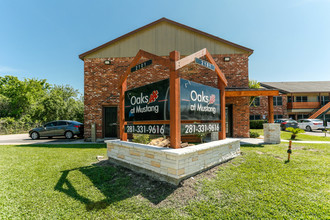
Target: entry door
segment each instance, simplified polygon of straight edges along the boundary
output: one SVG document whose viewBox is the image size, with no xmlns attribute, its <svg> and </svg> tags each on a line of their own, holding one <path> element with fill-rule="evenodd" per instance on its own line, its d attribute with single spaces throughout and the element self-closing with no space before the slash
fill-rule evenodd
<svg viewBox="0 0 330 220">
<path fill-rule="evenodd" d="M 232 105 L 226 105 L 225 111 L 226 117 L 226 137 L 233 137 L 233 114 Z"/>
<path fill-rule="evenodd" d="M 105 107 L 104 110 L 104 137 L 117 137 L 117 107 Z"/>
</svg>

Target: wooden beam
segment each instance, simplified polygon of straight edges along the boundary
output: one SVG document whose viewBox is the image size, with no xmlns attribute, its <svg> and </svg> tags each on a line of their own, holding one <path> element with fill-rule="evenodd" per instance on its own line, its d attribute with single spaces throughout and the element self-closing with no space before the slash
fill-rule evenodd
<svg viewBox="0 0 330 220">
<path fill-rule="evenodd" d="M 121 78 L 119 84 L 120 85 L 122 84 L 125 79 L 127 79 L 128 76 L 131 72 L 131 68 L 132 68 L 137 65 L 139 60 L 143 57 L 146 58 L 151 59 L 153 60 L 153 64 L 159 64 L 167 67 L 170 68 L 170 62 L 169 60 L 156 55 L 150 53 L 143 50 L 139 50 L 137 54 L 129 66 L 126 70 L 124 74 Z"/>
<path fill-rule="evenodd" d="M 121 88 L 121 86 L 124 82 L 125 81 L 126 81 L 128 76 L 131 72 L 131 68 L 137 65 L 138 61 L 140 60 L 142 56 L 141 57 L 142 50 L 139 50 L 137 54 L 134 58 L 130 65 L 129 66 L 126 70 L 122 77 L 121 78 L 119 82 L 119 88 Z"/>
<path fill-rule="evenodd" d="M 273 103 L 273 96 L 268 96 L 268 123 L 274 123 L 274 118 Z"/>
<path fill-rule="evenodd" d="M 205 47 L 204 49 L 203 49 L 192 54 L 181 59 L 177 61 L 176 60 L 175 66 L 175 70 L 177 70 L 195 61 L 195 58 L 199 58 L 204 56 L 206 55 L 206 51 L 207 51 Z"/>
<path fill-rule="evenodd" d="M 279 95 L 279 91 L 277 90 L 264 90 L 260 91 L 260 90 L 258 91 L 226 91 L 226 97 L 238 97 L 255 96 L 277 96 Z"/>
<path fill-rule="evenodd" d="M 215 70 L 219 78 L 218 77 L 218 82 L 220 78 L 220 80 L 221 80 L 225 87 L 226 85 L 227 87 L 228 83 L 224 74 L 223 74 L 218 66 L 211 55 L 208 51 L 207 49 L 206 51 L 206 57 L 209 61 L 209 62 L 215 66 Z"/>
<path fill-rule="evenodd" d="M 155 63 L 168 67 L 169 69 L 170 67 L 170 60 L 159 56 L 155 55 L 143 50 L 141 50 L 141 56 L 145 58 L 152 59 L 154 64 Z"/>
<path fill-rule="evenodd" d="M 176 61 L 178 61 L 180 57 L 180 53 L 177 51 L 172 51 L 169 56 L 170 58 L 171 65 L 170 70 L 170 144 L 171 148 L 180 148 L 181 142 L 181 124 L 180 103 L 180 80 L 178 72 L 176 69 Z"/>
<path fill-rule="evenodd" d="M 226 129 L 225 116 L 226 118 L 225 111 L 225 107 L 226 103 L 225 102 L 225 85 L 223 81 L 222 82 L 219 76 L 218 77 L 218 87 L 220 91 L 220 115 L 221 123 L 220 121 L 221 126 L 221 130 L 218 135 L 220 140 L 226 139 Z"/>
<path fill-rule="evenodd" d="M 125 128 L 124 130 L 125 122 L 125 92 L 127 88 L 127 78 L 126 78 L 121 85 L 120 90 L 120 95 L 119 99 L 120 103 L 119 104 L 120 112 L 119 121 L 119 125 L 120 139 L 123 141 L 127 141 L 127 133 L 125 133 Z"/>
</svg>

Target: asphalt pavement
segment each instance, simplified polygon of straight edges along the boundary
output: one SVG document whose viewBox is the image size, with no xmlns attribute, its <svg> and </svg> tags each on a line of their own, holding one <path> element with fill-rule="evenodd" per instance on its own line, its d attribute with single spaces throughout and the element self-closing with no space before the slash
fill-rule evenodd
<svg viewBox="0 0 330 220">
<path fill-rule="evenodd" d="M 0 145 L 22 145 L 43 144 L 95 144 L 95 142 L 85 142 L 84 139 L 75 138 L 73 139 L 67 139 L 64 137 L 54 137 L 50 139 L 48 138 L 41 138 L 36 140 L 32 140 L 29 136 L 28 134 L 14 134 L 12 135 L 0 135 Z M 261 137 L 257 138 L 239 138 L 241 142 L 241 145 L 248 144 L 264 144 L 264 139 Z M 324 136 L 324 133 L 321 131 L 314 131 L 310 132 L 303 133 L 305 134 L 317 136 Z M 293 142 L 306 143 L 326 143 L 330 145 L 330 142 L 320 141 L 295 141 Z M 289 142 L 286 140 L 280 140 L 283 142 Z"/>
<path fill-rule="evenodd" d="M 67 139 L 64 137 L 54 137 L 50 139 L 41 137 L 40 139 L 34 140 L 31 139 L 28 134 L 15 134 L 11 135 L 0 135 L 0 145 L 22 145 L 41 144 L 87 144 L 92 142 L 84 142 L 84 139 L 80 139 L 76 138 L 72 139 Z"/>
</svg>

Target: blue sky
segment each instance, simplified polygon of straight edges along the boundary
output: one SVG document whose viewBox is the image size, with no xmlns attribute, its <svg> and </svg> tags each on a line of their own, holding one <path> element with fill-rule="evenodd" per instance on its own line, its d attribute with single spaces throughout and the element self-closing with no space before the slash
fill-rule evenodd
<svg viewBox="0 0 330 220">
<path fill-rule="evenodd" d="M 254 50 L 249 62 L 249 71 L 250 79 L 261 81 L 330 81 L 330 0 L 278 0 L 274 1 L 256 0 L 205 0 L 201 1 L 193 0 L 188 1 L 182 0 L 171 1 L 127 0 L 117 1 L 111 0 L 77 1 L 71 0 L 41 1 L 31 0 L 27 1 L 5 0 L 0 0 L 0 76 L 7 75 L 14 75 L 21 79 L 28 78 L 46 79 L 50 84 L 69 84 L 83 93 L 83 62 L 77 57 L 80 54 L 147 24 L 164 17 L 206 32 Z"/>
</svg>

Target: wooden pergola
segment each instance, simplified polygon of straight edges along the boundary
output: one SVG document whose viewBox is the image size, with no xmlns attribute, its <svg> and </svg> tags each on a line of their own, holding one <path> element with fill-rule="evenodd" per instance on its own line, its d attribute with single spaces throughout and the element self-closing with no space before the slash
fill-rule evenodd
<svg viewBox="0 0 330 220">
<path fill-rule="evenodd" d="M 170 121 L 148 121 L 147 124 L 170 124 L 170 142 L 172 148 L 179 148 L 181 143 L 181 126 L 180 103 L 180 80 L 178 72 L 179 69 L 195 61 L 195 58 L 200 58 L 205 56 L 208 61 L 215 66 L 215 70 L 218 80 L 218 87 L 220 91 L 220 104 L 221 130 L 219 133 L 219 139 L 226 139 L 225 126 L 225 88 L 227 85 L 227 81 L 224 75 L 219 68 L 209 52 L 205 48 L 181 59 L 179 51 L 172 51 L 169 55 L 169 59 L 158 56 L 139 49 L 139 51 L 125 72 L 120 80 L 120 87 L 119 85 L 120 93 L 119 103 L 120 113 L 119 121 L 120 127 L 120 139 L 127 142 L 127 134 L 124 129 L 125 123 L 125 92 L 127 89 L 127 77 L 131 72 L 131 68 L 137 65 L 139 61 L 142 57 L 152 59 L 152 62 L 169 68 L 170 72 Z M 144 124 L 147 122 L 133 122 L 136 124 Z"/>
<path fill-rule="evenodd" d="M 182 121 L 180 113 L 180 80 L 178 72 L 179 69 L 195 61 L 195 58 L 205 57 L 210 63 L 214 65 L 218 80 L 218 88 L 220 91 L 220 118 L 221 130 L 219 133 L 219 139 L 221 140 L 226 138 L 225 123 L 225 97 L 238 97 L 261 96 L 268 96 L 268 110 L 269 114 L 268 123 L 274 123 L 273 97 L 279 95 L 279 90 L 258 90 L 248 89 L 236 91 L 224 91 L 228 83 L 224 75 L 206 48 L 202 49 L 202 50 L 180 59 L 180 53 L 177 51 L 170 52 L 168 59 L 149 53 L 143 50 L 139 50 L 139 51 L 121 78 L 119 87 L 120 91 L 119 103 L 120 115 L 119 119 L 120 129 L 120 139 L 127 142 L 127 133 L 125 133 L 125 92 L 127 89 L 127 80 L 128 76 L 131 72 L 131 68 L 137 65 L 141 58 L 151 59 L 154 64 L 158 64 L 169 68 L 170 72 L 170 120 L 146 121 L 142 121 L 132 122 L 135 124 L 170 124 L 170 142 L 172 148 L 179 148 L 181 143 L 181 122 L 188 122 L 192 123 L 194 121 Z"/>
<path fill-rule="evenodd" d="M 261 90 L 255 89 L 257 90 L 250 89 L 249 90 L 233 91 L 226 91 L 226 97 L 242 97 L 261 96 L 268 96 L 268 114 L 269 112 L 268 121 L 270 123 L 274 123 L 274 118 L 273 101 L 273 97 L 279 95 L 279 91 L 277 90 Z"/>
</svg>

